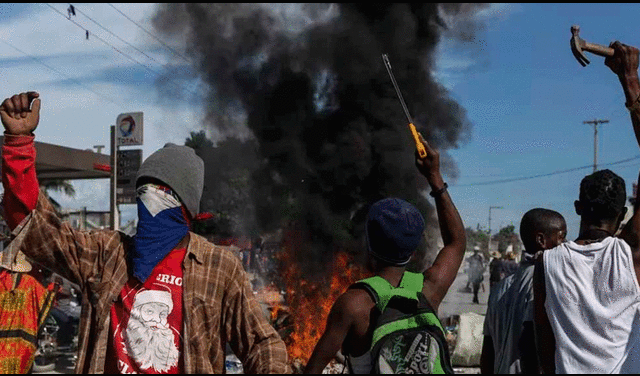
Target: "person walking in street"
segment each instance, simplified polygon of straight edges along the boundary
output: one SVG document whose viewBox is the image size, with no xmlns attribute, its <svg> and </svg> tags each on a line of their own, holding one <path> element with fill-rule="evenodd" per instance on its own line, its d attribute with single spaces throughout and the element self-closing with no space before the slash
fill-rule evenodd
<svg viewBox="0 0 640 376">
<path fill-rule="evenodd" d="M 490 292 L 484 324 L 484 335 L 481 359 L 481 373 L 486 374 L 506 374 L 539 373 L 538 364 L 535 346 L 533 320 L 533 288 L 534 254 L 555 247 L 565 241 L 567 231 L 565 219 L 560 213 L 549 209 L 535 208 L 524 214 L 520 224 L 520 234 L 524 249 L 523 256 L 516 271 L 495 285 Z"/>
<path fill-rule="evenodd" d="M 408 273 L 405 269 L 424 235 L 424 220 L 417 208 L 405 201 L 397 198 L 389 198 L 378 201 L 371 206 L 365 227 L 369 262 L 368 266 L 375 275 L 381 277 L 390 288 L 399 288 L 408 279 L 420 278 L 422 289 L 420 293 L 426 300 L 430 314 L 435 318 L 434 326 L 442 327 L 437 318 L 437 309 L 455 279 L 463 259 L 466 246 L 464 226 L 440 173 L 439 153 L 420 137 L 428 155 L 421 159 L 416 153 L 416 163 L 419 171 L 427 178 L 432 190 L 430 194 L 434 197 L 444 246 L 438 254 L 432 266 L 422 273 Z M 305 373 L 314 373 L 319 374 L 339 350 L 346 356 L 352 373 L 371 373 L 377 360 L 372 357 L 372 338 L 374 327 L 376 302 L 374 297 L 368 290 L 361 288 L 350 288 L 335 301 L 327 318 L 325 331 L 317 343 L 305 368 Z M 426 365 L 436 361 L 437 353 L 424 358 Z M 450 368 L 450 364 L 439 363 L 446 369 Z M 449 359 L 445 356 L 438 359 L 445 362 Z"/>
<path fill-rule="evenodd" d="M 223 373 L 225 369 L 225 351 L 227 343 L 241 361 L 246 373 L 290 373 L 285 344 L 267 320 L 254 296 L 241 262 L 230 249 L 209 243 L 205 238 L 190 231 L 191 224 L 198 216 L 204 181 L 204 163 L 190 147 L 169 144 L 150 155 L 141 165 L 136 177 L 138 216 L 137 233 L 132 237 L 116 230 L 78 231 L 59 219 L 46 196 L 39 190 L 35 167 L 34 131 L 39 124 L 41 103 L 38 92 L 25 92 L 5 99 L 0 107 L 0 115 L 5 131 L 2 149 L 2 181 L 5 191 L 3 203 L 7 222 L 12 231 L 13 240 L 7 251 L 13 256 L 17 250 L 81 287 L 82 293 L 82 315 L 79 331 L 79 348 L 76 373 Z"/>
<path fill-rule="evenodd" d="M 479 246 L 475 246 L 473 254 L 467 258 L 468 268 L 468 285 L 470 284 L 472 288 L 473 298 L 471 303 L 479 304 L 478 294 L 482 283 L 484 279 L 484 272 L 485 268 L 484 259 L 480 252 Z"/>
<path fill-rule="evenodd" d="M 518 269 L 519 265 L 516 261 L 516 254 L 512 251 L 506 253 L 505 258 L 503 261 L 501 274 L 500 278 L 501 280 L 515 273 Z"/>
<path fill-rule="evenodd" d="M 626 213 L 627 192 L 624 180 L 610 170 L 600 170 L 582 179 L 575 207 L 576 212 L 581 218 L 578 239 L 569 241 L 543 253 L 536 261 L 534 277 L 535 331 L 539 363 L 544 373 L 640 373 L 640 267 L 640 205 L 635 205 L 633 215 L 619 234 L 615 236 Z M 611 45 L 615 55 L 605 58 L 605 63 L 618 77 L 625 95 L 636 139 L 640 145 L 640 85 L 638 78 L 639 50 L 614 41 Z"/>
<path fill-rule="evenodd" d="M 489 264 L 489 270 L 490 274 L 489 278 L 490 288 L 491 288 L 501 280 L 502 266 L 502 255 L 497 251 L 491 251 L 491 260 Z"/>
</svg>

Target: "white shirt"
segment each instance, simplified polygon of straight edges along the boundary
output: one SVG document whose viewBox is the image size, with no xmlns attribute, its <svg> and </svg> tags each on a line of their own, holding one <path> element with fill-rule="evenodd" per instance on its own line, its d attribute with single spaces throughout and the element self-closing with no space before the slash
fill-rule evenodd
<svg viewBox="0 0 640 376">
<path fill-rule="evenodd" d="M 491 337 L 494 349 L 494 374 L 517 374 L 522 373 L 520 362 L 520 354 L 518 345 L 522 332 L 524 321 L 533 321 L 533 287 L 532 283 L 534 267 L 533 262 L 533 256 L 524 253 L 524 258 L 516 272 L 505 278 L 491 288 L 485 319 L 483 334 Z"/>
<path fill-rule="evenodd" d="M 556 340 L 555 365 L 557 373 L 601 373 L 640 372 L 638 359 L 632 349 L 637 346 L 640 350 L 638 319 L 640 304 L 640 289 L 637 281 L 630 248 L 624 240 L 613 237 L 609 237 L 600 242 L 583 245 L 570 241 L 544 252 L 544 261 L 546 292 L 545 308 Z"/>
</svg>

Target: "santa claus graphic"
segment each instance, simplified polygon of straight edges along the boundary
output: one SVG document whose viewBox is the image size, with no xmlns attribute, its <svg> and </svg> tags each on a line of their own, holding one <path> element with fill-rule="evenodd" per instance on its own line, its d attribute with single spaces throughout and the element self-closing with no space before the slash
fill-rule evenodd
<svg viewBox="0 0 640 376">
<path fill-rule="evenodd" d="M 152 367 L 156 372 L 164 372 L 178 364 L 179 352 L 175 342 L 175 333 L 166 321 L 173 308 L 171 293 L 167 291 L 157 290 L 144 290 L 137 293 L 135 297 L 126 329 L 123 338 L 129 355 L 141 369 L 148 369 Z"/>
</svg>

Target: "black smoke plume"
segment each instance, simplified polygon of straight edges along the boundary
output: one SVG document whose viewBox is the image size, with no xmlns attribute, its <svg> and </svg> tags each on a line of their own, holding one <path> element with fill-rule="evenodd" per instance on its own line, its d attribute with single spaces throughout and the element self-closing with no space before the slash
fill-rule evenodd
<svg viewBox="0 0 640 376">
<path fill-rule="evenodd" d="M 158 5 L 152 24 L 159 33 L 181 43 L 195 66 L 193 77 L 205 84 L 205 126 L 221 139 L 236 138 L 257 146 L 258 157 L 252 171 L 251 185 L 257 232 L 274 231 L 293 219 L 309 247 L 298 250 L 300 259 L 314 266 L 324 265 L 338 248 L 351 244 L 359 248 L 366 212 L 370 204 L 383 197 L 396 196 L 411 202 L 421 209 L 429 225 L 423 250 L 434 249 L 438 223 L 433 218 L 433 208 L 424 195 L 427 183 L 414 166 L 414 146 L 403 111 L 381 58 L 382 53 L 388 54 L 398 83 L 419 131 L 441 152 L 444 172 L 451 180 L 457 176 L 456 164 L 445 152 L 468 139 L 471 127 L 464 110 L 433 77 L 436 47 L 450 20 L 454 20 L 460 38 L 473 39 L 477 26 L 471 16 L 486 5 L 480 4 L 395 3 L 391 4 L 350 3 L 330 4 L 185 4 L 167 3 Z M 207 178 L 206 186 L 215 186 L 216 180 Z M 215 165 L 207 164 L 207 169 L 216 169 Z M 215 197 L 209 203 L 215 206 Z"/>
</svg>

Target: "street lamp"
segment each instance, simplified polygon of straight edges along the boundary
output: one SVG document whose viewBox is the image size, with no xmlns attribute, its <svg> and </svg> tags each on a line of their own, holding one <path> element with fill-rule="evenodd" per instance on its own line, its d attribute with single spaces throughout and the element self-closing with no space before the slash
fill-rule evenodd
<svg viewBox="0 0 640 376">
<path fill-rule="evenodd" d="M 491 210 L 494 209 L 503 209 L 503 207 L 501 206 L 490 206 L 489 209 L 488 226 L 488 231 L 490 235 L 491 233 Z"/>
<path fill-rule="evenodd" d="M 488 244 L 488 252 L 492 251 L 491 250 L 491 210 L 494 209 L 503 209 L 503 207 L 501 206 L 490 206 L 489 208 L 488 227 L 488 233 L 489 237 Z"/>
</svg>

